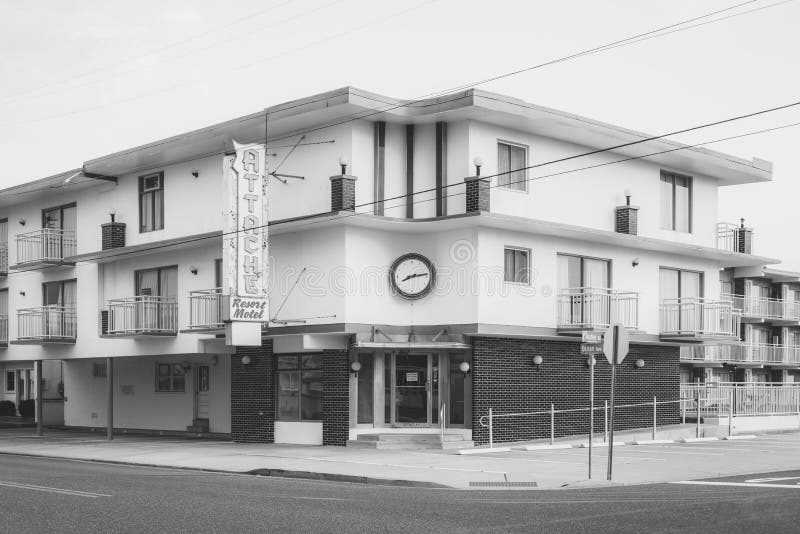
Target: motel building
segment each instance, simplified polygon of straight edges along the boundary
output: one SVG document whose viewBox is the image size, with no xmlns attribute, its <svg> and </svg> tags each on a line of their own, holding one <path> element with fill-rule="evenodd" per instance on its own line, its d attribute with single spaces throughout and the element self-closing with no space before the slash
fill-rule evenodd
<svg viewBox="0 0 800 534">
<path fill-rule="evenodd" d="M 658 424 L 678 423 L 681 385 L 697 381 L 762 381 L 786 383 L 800 379 L 800 275 L 768 268 L 779 260 L 754 255 L 753 231 L 741 221 L 722 223 L 717 218 L 717 188 L 771 180 L 771 164 L 657 139 L 571 159 L 563 158 L 646 139 L 646 134 L 476 89 L 411 104 L 349 87 L 274 106 L 253 114 L 84 162 L 79 168 L 0 191 L 0 329 L 2 333 L 0 399 L 16 403 L 41 396 L 37 414 L 45 424 L 72 428 L 221 437 L 246 442 L 381 446 L 393 439 L 429 444 L 429 435 L 445 432 L 446 446 L 463 447 L 489 440 L 481 419 L 489 413 L 523 413 L 588 407 L 589 368 L 580 344 L 582 332 L 601 332 L 611 323 L 622 323 L 631 335 L 630 354 L 617 370 L 618 403 L 676 401 L 659 408 Z M 495 422 L 495 442 L 542 438 L 551 430 L 546 416 Z M 653 408 L 619 410 L 617 429 L 649 426 Z M 587 433 L 586 413 L 558 418 L 556 435 Z M 595 403 L 609 398 L 610 365 L 598 354 Z"/>
</svg>

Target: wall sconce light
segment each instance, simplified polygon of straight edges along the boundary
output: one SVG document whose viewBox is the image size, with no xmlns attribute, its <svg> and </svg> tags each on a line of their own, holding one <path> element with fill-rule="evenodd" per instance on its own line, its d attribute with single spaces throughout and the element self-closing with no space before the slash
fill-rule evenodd
<svg viewBox="0 0 800 534">
<path fill-rule="evenodd" d="M 348 174 L 346 173 L 347 167 L 349 163 L 347 158 L 345 156 L 341 156 L 338 158 L 338 162 L 341 168 L 341 172 L 342 176 Z"/>
<path fill-rule="evenodd" d="M 596 359 L 592 356 L 590 356 L 586 361 L 586 366 L 589 367 L 596 365 Z"/>
<path fill-rule="evenodd" d="M 355 361 L 351 363 L 350 370 L 352 374 L 356 377 L 358 377 L 358 372 L 360 371 L 361 367 L 361 366 L 360 362 L 356 361 Z"/>
<path fill-rule="evenodd" d="M 640 369 L 644 367 L 645 366 L 645 362 L 644 360 L 640 358 L 635 361 L 635 367 L 638 369 Z"/>
<path fill-rule="evenodd" d="M 196 266 L 192 265 L 193 266 L 190 266 L 189 270 L 191 274 L 196 276 L 198 273 L 198 269 Z"/>
<path fill-rule="evenodd" d="M 109 210 L 109 213 L 111 222 L 115 222 L 116 209 L 112 208 Z"/>
<path fill-rule="evenodd" d="M 480 176 L 480 170 L 484 163 L 482 158 L 480 156 L 476 156 L 473 160 L 473 164 L 475 165 L 476 172 L 476 176 Z"/>
<path fill-rule="evenodd" d="M 470 372 L 470 365 L 467 361 L 462 361 L 459 365 L 459 369 L 463 374 L 466 379 L 466 375 Z"/>
<path fill-rule="evenodd" d="M 241 363 L 245 366 L 249 365 L 251 362 L 251 357 L 248 355 L 242 356 Z"/>
<path fill-rule="evenodd" d="M 23 218 L 20 218 L 19 221 L 18 221 L 21 226 L 25 226 L 26 222 L 27 221 Z"/>
<path fill-rule="evenodd" d="M 633 258 L 632 262 L 632 266 L 637 268 L 640 263 L 640 258 L 636 257 L 637 258 Z"/>
<path fill-rule="evenodd" d="M 211 366 L 216 366 L 218 362 L 218 357 L 215 355 L 211 357 L 210 362 Z"/>
<path fill-rule="evenodd" d="M 630 207 L 631 191 L 630 189 L 625 189 L 624 191 L 624 195 L 626 198 L 626 205 Z"/>
<path fill-rule="evenodd" d="M 192 169 L 191 174 L 196 180 L 199 176 L 199 170 L 195 169 Z"/>
<path fill-rule="evenodd" d="M 542 356 L 538 355 L 537 355 L 533 357 L 532 361 L 538 372 L 539 367 L 543 362 L 543 360 Z"/>
<path fill-rule="evenodd" d="M 27 293 L 23 290 L 21 290 L 20 289 L 19 294 L 24 297 L 26 294 Z"/>
<path fill-rule="evenodd" d="M 186 361 L 181 364 L 184 371 L 184 373 L 188 373 L 191 369 L 191 363 L 187 361 Z"/>
</svg>

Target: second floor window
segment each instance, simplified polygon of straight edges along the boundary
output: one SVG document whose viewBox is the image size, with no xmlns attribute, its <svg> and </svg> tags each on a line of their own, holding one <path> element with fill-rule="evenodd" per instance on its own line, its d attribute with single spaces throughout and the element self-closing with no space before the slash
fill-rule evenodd
<svg viewBox="0 0 800 534">
<path fill-rule="evenodd" d="M 585 288 L 604 289 L 610 287 L 609 260 L 566 254 L 557 254 L 557 278 L 558 290 Z"/>
<path fill-rule="evenodd" d="M 498 186 L 505 188 L 524 192 L 527 191 L 527 147 L 502 142 L 498 142 Z"/>
<path fill-rule="evenodd" d="M 167 267 L 142 270 L 136 272 L 136 296 L 150 296 L 173 297 L 177 297 L 177 267 Z"/>
<path fill-rule="evenodd" d="M 692 232 L 692 177 L 661 171 L 661 229 L 688 233 Z"/>
<path fill-rule="evenodd" d="M 75 308 L 76 304 L 76 280 L 49 282 L 43 284 L 43 306 L 52 306 L 68 308 Z"/>
<path fill-rule="evenodd" d="M 703 274 L 698 272 L 663 267 L 659 269 L 659 293 L 661 301 L 671 299 L 686 299 L 701 298 L 703 295 Z"/>
<path fill-rule="evenodd" d="M 164 229 L 164 178 L 163 173 L 156 173 L 139 177 L 140 230 L 140 232 L 147 232 Z"/>
<path fill-rule="evenodd" d="M 522 248 L 510 247 L 504 248 L 504 281 L 513 283 L 526 284 L 530 284 L 530 250 Z"/>
</svg>

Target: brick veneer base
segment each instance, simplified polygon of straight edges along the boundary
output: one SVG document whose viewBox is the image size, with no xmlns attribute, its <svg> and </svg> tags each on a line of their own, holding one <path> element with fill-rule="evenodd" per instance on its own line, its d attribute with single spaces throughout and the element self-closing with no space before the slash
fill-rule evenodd
<svg viewBox="0 0 800 534">
<path fill-rule="evenodd" d="M 350 370 L 349 353 L 345 351 L 325 351 L 323 358 L 323 444 L 343 446 L 347 443 L 349 432 L 349 390 Z"/>
<path fill-rule="evenodd" d="M 568 341 L 479 337 L 473 339 L 472 395 L 473 399 L 472 421 L 473 437 L 477 445 L 488 443 L 488 430 L 479 424 L 480 417 L 488 414 L 489 407 L 495 414 L 549 411 L 551 402 L 557 410 L 588 407 L 589 370 L 586 364 L 587 356 L 580 354 L 580 343 Z M 679 347 L 632 344 L 624 362 L 617 367 L 616 405 L 652 402 L 654 395 L 660 401 L 679 400 Z M 548 415 L 493 420 L 493 438 L 495 442 L 530 440 L 550 437 L 550 419 Z M 652 406 L 618 409 L 615 413 L 615 429 L 648 428 L 652 425 Z M 556 414 L 555 436 L 562 436 L 589 433 L 588 411 L 567 414 Z M 611 367 L 601 353 L 596 357 L 595 376 L 595 405 L 602 407 L 603 401 L 609 399 Z M 658 406 L 658 425 L 679 424 L 679 407 L 677 402 Z M 604 418 L 602 409 L 595 412 L 595 432 L 603 432 Z M 538 370 L 532 363 L 534 355 L 541 355 L 543 362 Z M 633 363 L 638 359 L 644 360 L 645 366 L 638 370 Z"/>
<path fill-rule="evenodd" d="M 270 443 L 274 442 L 275 403 L 272 340 L 265 340 L 262 347 L 238 347 L 236 354 L 231 356 L 231 435 L 233 440 L 239 442 L 257 442 Z M 250 356 L 251 362 L 246 366 L 241 362 L 244 355 Z"/>
</svg>

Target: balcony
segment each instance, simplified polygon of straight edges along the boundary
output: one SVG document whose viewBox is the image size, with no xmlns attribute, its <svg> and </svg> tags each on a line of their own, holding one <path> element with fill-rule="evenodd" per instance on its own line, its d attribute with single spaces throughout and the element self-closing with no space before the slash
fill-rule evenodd
<svg viewBox="0 0 800 534">
<path fill-rule="evenodd" d="M 742 321 L 748 323 L 759 322 L 788 323 L 800 323 L 800 302 L 750 296 L 732 295 L 728 297 L 733 301 L 734 308 L 742 310 Z"/>
<path fill-rule="evenodd" d="M 223 296 L 221 288 L 214 288 L 214 289 L 190 291 L 189 295 L 190 311 L 190 315 L 188 332 L 201 332 L 218 331 L 224 328 L 224 321 L 227 315 L 227 308 L 226 297 Z"/>
<path fill-rule="evenodd" d="M 21 309 L 17 310 L 18 334 L 17 339 L 11 344 L 22 344 L 75 343 L 77 331 L 77 317 L 75 308 L 55 305 L 49 305 L 40 307 Z"/>
<path fill-rule="evenodd" d="M 701 345 L 681 347 L 681 360 L 702 365 L 707 362 L 721 364 L 725 363 L 742 367 L 761 367 L 765 365 L 775 367 L 800 368 L 800 346 L 767 344 L 732 344 L 730 345 Z"/>
<path fill-rule="evenodd" d="M 747 254 L 752 254 L 753 229 L 744 227 L 744 221 L 742 218 L 742 224 L 738 225 L 731 223 L 718 223 L 717 228 L 717 248 L 722 250 Z"/>
<path fill-rule="evenodd" d="M 110 336 L 124 337 L 141 336 L 175 336 L 178 331 L 178 306 L 175 297 L 151 296 L 137 296 L 127 298 L 115 299 L 108 301 L 107 324 L 104 334 Z"/>
<path fill-rule="evenodd" d="M 17 264 L 9 268 L 14 270 L 22 271 L 35 269 L 45 265 L 75 265 L 66 259 L 76 255 L 76 245 L 75 232 L 71 230 L 64 230 L 46 228 L 39 230 L 16 235 L 17 255 Z"/>
<path fill-rule="evenodd" d="M 629 329 L 638 330 L 639 312 L 638 306 L 639 302 L 638 293 L 635 292 L 596 288 L 569 288 L 561 291 L 558 298 L 558 311 L 557 326 L 558 330 L 563 332 L 606 329 L 611 324 L 619 323 Z"/>
<path fill-rule="evenodd" d="M 0 277 L 6 277 L 8 274 L 8 244 L 8 242 L 0 243 Z"/>
<path fill-rule="evenodd" d="M 0 314 L 0 347 L 7 347 L 9 342 L 8 333 L 8 314 Z"/>
<path fill-rule="evenodd" d="M 666 299 L 662 301 L 660 312 L 660 335 L 661 339 L 695 341 L 702 341 L 708 339 L 739 339 L 741 316 L 739 310 L 734 310 L 731 300 L 713 300 L 697 297 L 690 298 Z"/>
</svg>

